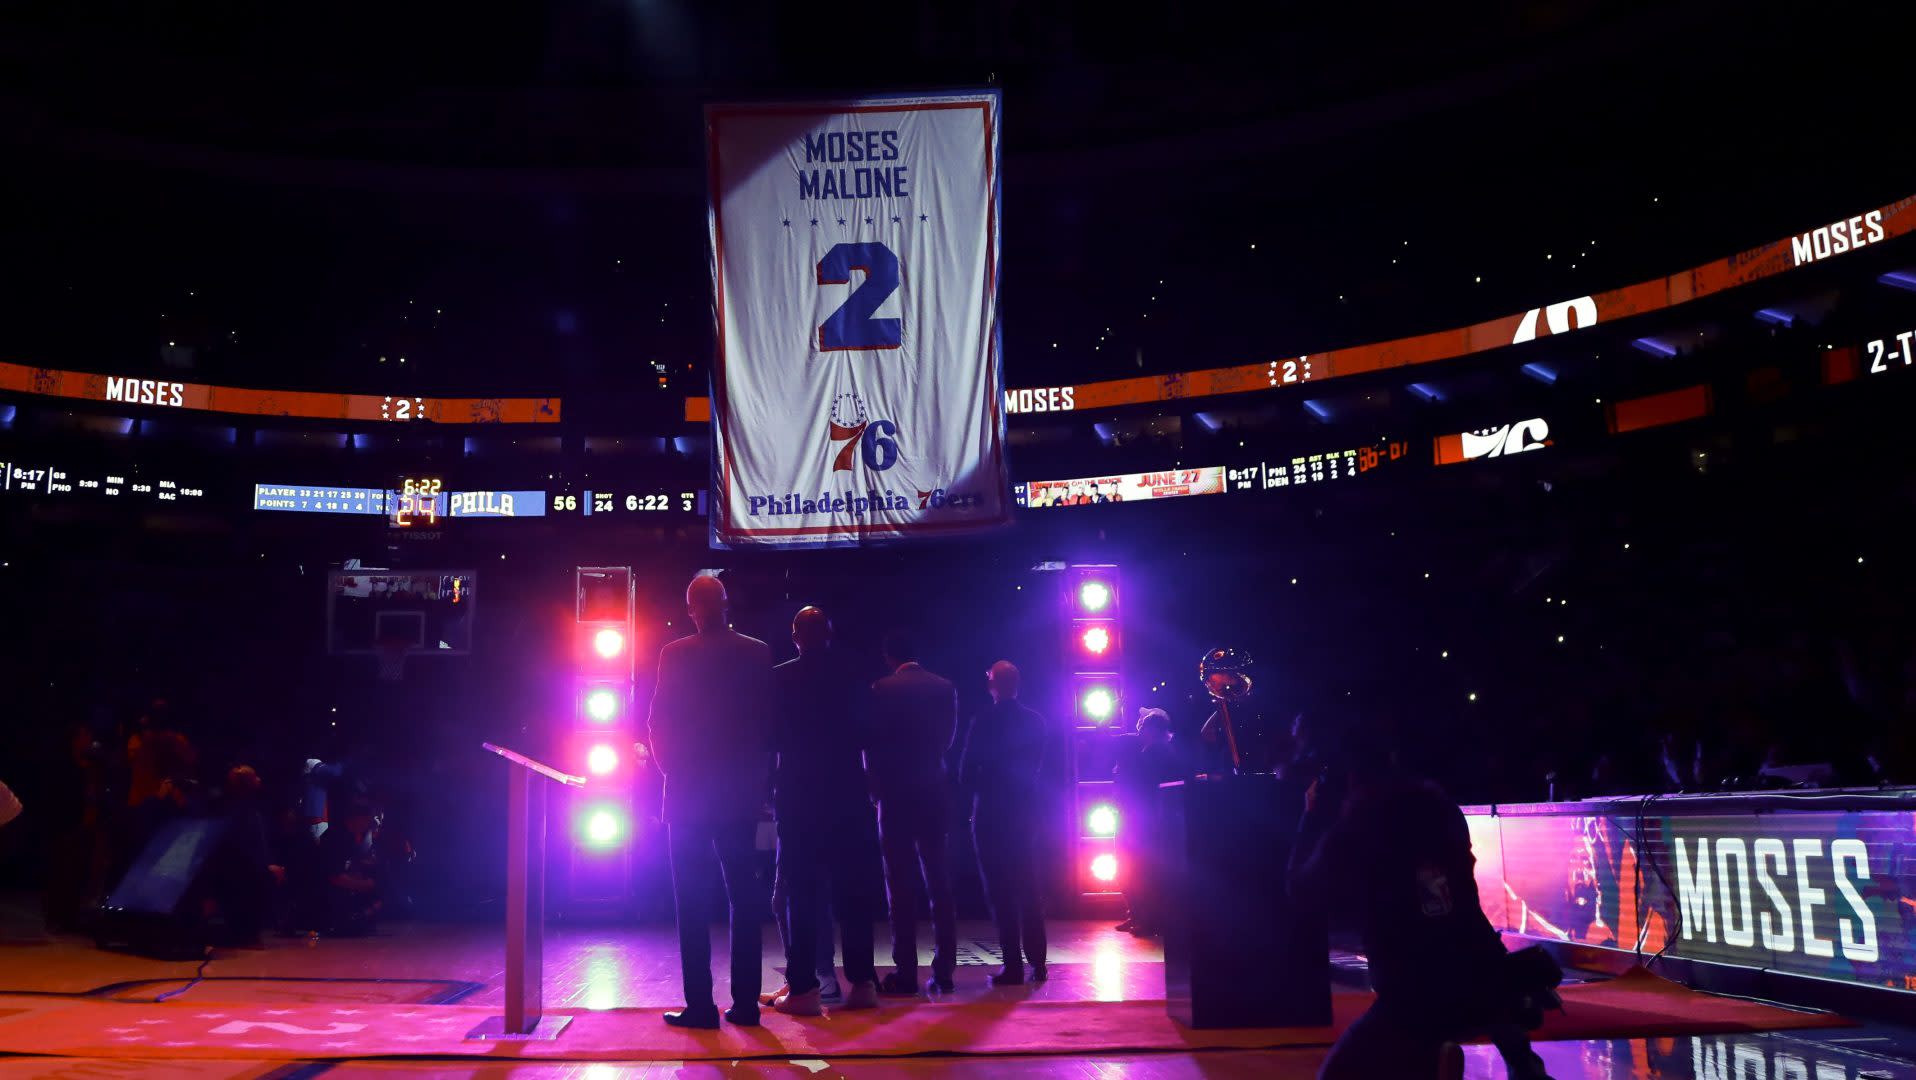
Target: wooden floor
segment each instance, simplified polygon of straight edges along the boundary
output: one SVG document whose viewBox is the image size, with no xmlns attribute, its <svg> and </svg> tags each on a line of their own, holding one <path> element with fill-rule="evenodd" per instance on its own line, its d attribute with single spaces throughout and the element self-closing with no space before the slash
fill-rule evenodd
<svg viewBox="0 0 1916 1080">
<path fill-rule="evenodd" d="M 268 937 L 262 950 L 221 950 L 206 974 L 214 978 L 427 979 L 476 983 L 480 987 L 459 1000 L 465 1004 L 502 1004 L 505 951 L 497 928 L 415 923 L 391 927 L 372 937 L 312 940 Z M 559 927 L 548 929 L 545 941 L 546 1004 L 554 1008 L 600 1009 L 683 1005 L 676 935 L 668 927 Z M 1054 975 L 1050 982 L 1017 991 L 1026 998 L 1079 1001 L 1155 1000 L 1163 998 L 1162 952 L 1157 943 L 1114 931 L 1109 923 L 1052 923 L 1051 957 Z M 96 949 L 83 938 L 67 937 L 9 949 L 0 989 L 82 994 L 107 985 L 139 980 L 183 979 L 193 973 L 196 963 L 158 961 Z M 992 994 L 984 979 L 1002 963 L 988 923 L 961 926 L 959 993 Z M 764 927 L 764 986 L 767 992 L 782 983 L 782 950 L 774 927 Z M 724 961 L 728 944 L 722 927 L 712 930 L 719 1003 L 729 999 Z M 890 967 L 890 946 L 881 925 L 874 927 L 874 943 L 882 971 Z M 929 974 L 929 927 L 920 962 Z"/>
<path fill-rule="evenodd" d="M 1166 1080 L 1311 1077 L 1323 1053 L 1315 1048 L 1280 1051 L 972 1059 L 944 1058 L 733 1063 L 624 1062 L 551 1064 L 379 1061 L 301 1064 L 242 1062 L 144 1062 L 78 1059 L 0 1058 L 0 1079 L 129 1076 L 208 1080 L 441 1076 L 492 1080 L 611 1080 L 615 1078 L 924 1077 L 942 1080 L 1057 1078 Z M 321 1000 L 423 1000 L 502 1004 L 503 949 L 496 926 L 396 925 L 369 939 L 272 939 L 260 950 L 220 951 L 186 1001 L 258 1000 L 262 980 L 298 980 L 284 985 Z M 1916 1080 L 1916 1037 L 1876 1028 L 1822 1035 L 1545 1043 L 1539 1047 L 1557 1078 L 1707 1077 L 1740 1080 L 1825 1080 L 1873 1077 Z M 999 963 L 996 944 L 986 923 L 962 926 L 958 997 L 1081 1001 L 1158 1000 L 1164 996 L 1162 954 L 1157 944 L 1116 932 L 1109 923 L 1059 922 L 1052 925 L 1052 980 L 1042 986 L 993 990 L 984 978 Z M 676 938 L 667 927 L 560 927 L 549 930 L 546 945 L 547 1004 L 554 1009 L 589 1010 L 681 1004 Z M 83 939 L 10 932 L 0 946 L 0 990 L 78 995 L 116 986 L 113 997 L 145 997 L 183 986 L 196 964 L 156 961 L 99 950 Z M 1472 1047 L 1468 1076 L 1502 1077 L 1494 1052 Z M 778 986 L 782 960 L 774 932 L 765 928 L 766 987 Z M 882 971 L 890 948 L 873 928 Z M 724 939 L 714 928 L 714 954 L 723 968 Z M 728 997 L 720 972 L 719 1001 Z"/>
</svg>

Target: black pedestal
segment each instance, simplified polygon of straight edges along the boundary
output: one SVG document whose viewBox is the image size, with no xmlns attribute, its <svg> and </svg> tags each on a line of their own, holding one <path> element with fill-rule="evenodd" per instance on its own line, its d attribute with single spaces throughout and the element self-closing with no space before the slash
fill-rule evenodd
<svg viewBox="0 0 1916 1080">
<path fill-rule="evenodd" d="M 1192 1028 L 1315 1026 L 1331 1023 L 1328 939 L 1322 913 L 1300 910 L 1289 901 L 1287 867 L 1301 809 L 1302 791 L 1268 774 L 1209 778 L 1164 785 L 1159 792 L 1165 860 L 1166 910 L 1164 945 L 1168 1011 L 1172 1018 Z"/>
</svg>

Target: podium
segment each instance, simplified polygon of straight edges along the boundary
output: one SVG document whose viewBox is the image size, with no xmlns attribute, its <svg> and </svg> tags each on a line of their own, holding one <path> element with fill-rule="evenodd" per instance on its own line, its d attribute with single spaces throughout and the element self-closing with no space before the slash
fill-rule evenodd
<svg viewBox="0 0 1916 1080">
<path fill-rule="evenodd" d="M 1270 774 L 1205 777 L 1162 785 L 1159 792 L 1165 902 L 1164 949 L 1168 1014 L 1190 1028 L 1322 1026 L 1331 1023 L 1328 933 L 1324 913 L 1291 903 L 1287 870 L 1302 808 L 1303 788 Z"/>
<path fill-rule="evenodd" d="M 584 786 L 585 779 L 558 770 L 506 748 L 484 742 L 483 748 L 511 762 L 508 779 L 508 839 L 505 1014 L 488 1018 L 465 1035 L 467 1040 L 532 1041 L 555 1039 L 571 1021 L 571 1016 L 544 1016 L 542 991 L 543 921 L 547 780 L 567 786 Z"/>
</svg>

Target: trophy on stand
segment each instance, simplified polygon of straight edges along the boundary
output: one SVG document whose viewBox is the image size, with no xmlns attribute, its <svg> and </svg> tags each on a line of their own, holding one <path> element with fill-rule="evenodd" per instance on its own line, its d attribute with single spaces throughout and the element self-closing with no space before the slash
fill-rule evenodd
<svg viewBox="0 0 1916 1080">
<path fill-rule="evenodd" d="M 1235 774 L 1243 773 L 1243 759 L 1231 713 L 1231 703 L 1245 700 L 1251 693 L 1253 684 L 1249 672 L 1252 662 L 1248 654 L 1225 646 L 1208 651 L 1200 661 L 1201 682 L 1212 699 L 1218 703 L 1220 722 Z"/>
</svg>

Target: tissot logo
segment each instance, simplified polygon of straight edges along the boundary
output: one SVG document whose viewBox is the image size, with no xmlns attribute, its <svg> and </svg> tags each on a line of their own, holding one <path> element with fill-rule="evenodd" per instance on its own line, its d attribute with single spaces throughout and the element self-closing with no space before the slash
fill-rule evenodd
<svg viewBox="0 0 1916 1080">
<path fill-rule="evenodd" d="M 1827 258 L 1883 240 L 1885 236 L 1882 211 L 1878 210 L 1812 230 L 1791 239 L 1792 255 L 1796 266 Z"/>
<path fill-rule="evenodd" d="M 105 400 L 110 401 L 176 407 L 183 407 L 183 383 L 107 377 Z"/>
<path fill-rule="evenodd" d="M 1015 414 L 1073 411 L 1075 407 L 1075 386 L 1045 388 L 1027 388 L 1007 391 L 1006 398 L 1007 412 Z"/>
</svg>

